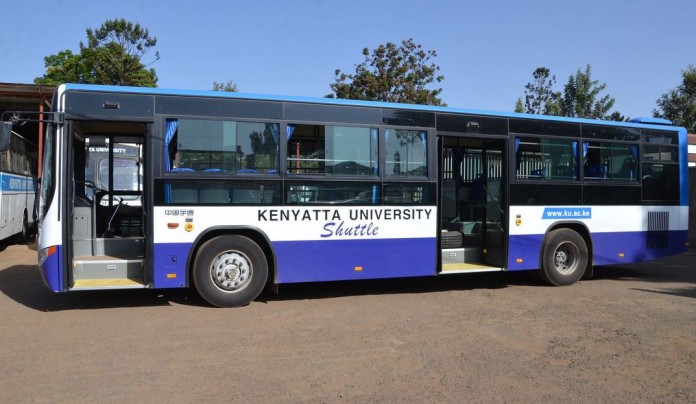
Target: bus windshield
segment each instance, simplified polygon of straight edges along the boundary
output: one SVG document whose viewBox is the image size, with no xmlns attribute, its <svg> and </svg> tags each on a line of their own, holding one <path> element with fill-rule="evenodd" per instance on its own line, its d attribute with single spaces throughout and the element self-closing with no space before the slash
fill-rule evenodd
<svg viewBox="0 0 696 404">
<path fill-rule="evenodd" d="M 114 190 L 125 191 L 138 191 L 140 182 L 138 161 L 136 159 L 122 158 L 114 158 Z M 97 185 L 103 189 L 109 189 L 109 165 L 108 158 L 104 158 L 99 161 L 99 176 L 97 180 Z"/>
</svg>

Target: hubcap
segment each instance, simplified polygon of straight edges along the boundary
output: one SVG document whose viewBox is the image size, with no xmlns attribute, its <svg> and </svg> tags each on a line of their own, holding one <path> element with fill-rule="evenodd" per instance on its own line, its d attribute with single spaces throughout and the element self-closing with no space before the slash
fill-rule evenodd
<svg viewBox="0 0 696 404">
<path fill-rule="evenodd" d="M 579 250 L 577 246 L 570 242 L 561 243 L 556 250 L 554 256 L 554 262 L 555 268 L 560 274 L 565 275 L 573 273 L 577 268 L 578 262 Z"/>
<path fill-rule="evenodd" d="M 252 268 L 250 264 L 250 260 L 244 255 L 238 252 L 228 251 L 217 256 L 211 266 L 211 277 L 216 286 L 222 290 L 228 292 L 236 292 L 246 287 L 251 279 L 252 273 Z"/>
</svg>

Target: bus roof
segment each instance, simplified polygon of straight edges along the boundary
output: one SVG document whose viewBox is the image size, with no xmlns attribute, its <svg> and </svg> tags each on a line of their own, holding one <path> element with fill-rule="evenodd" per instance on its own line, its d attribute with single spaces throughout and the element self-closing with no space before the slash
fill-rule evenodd
<svg viewBox="0 0 696 404">
<path fill-rule="evenodd" d="M 447 113 L 492 116 L 508 118 L 519 118 L 537 120 L 552 120 L 564 122 L 591 124 L 598 124 L 616 126 L 642 128 L 651 127 L 664 130 L 666 125 L 672 125 L 672 122 L 664 119 L 639 117 L 626 122 L 555 116 L 510 112 L 495 111 L 415 104 L 392 103 L 388 102 L 297 96 L 290 96 L 216 91 L 210 90 L 191 90 L 145 87 L 80 84 L 67 83 L 56 88 L 56 93 L 64 91 L 106 92 L 136 94 L 204 97 L 302 103 L 344 106 L 365 107 Z M 686 135 L 686 129 L 678 127 L 672 127 L 682 132 Z"/>
</svg>

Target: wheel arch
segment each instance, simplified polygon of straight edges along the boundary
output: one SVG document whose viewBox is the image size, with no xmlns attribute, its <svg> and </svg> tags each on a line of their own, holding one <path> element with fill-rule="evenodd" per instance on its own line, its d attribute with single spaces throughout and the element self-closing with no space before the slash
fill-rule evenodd
<svg viewBox="0 0 696 404">
<path fill-rule="evenodd" d="M 547 230 L 539 250 L 539 267 L 541 268 L 543 264 L 543 254 L 547 238 L 552 231 L 563 228 L 575 231 L 577 233 L 584 239 L 588 252 L 588 261 L 582 278 L 587 279 L 592 277 L 593 269 L 593 246 L 591 234 L 585 223 L 578 221 L 560 221 L 552 224 Z"/>
<path fill-rule="evenodd" d="M 261 249 L 266 257 L 269 271 L 268 283 L 275 283 L 277 276 L 277 260 L 275 251 L 269 238 L 261 229 L 251 226 L 216 226 L 207 229 L 199 235 L 195 240 L 187 258 L 186 266 L 187 286 L 190 287 L 193 279 L 193 266 L 200 247 L 206 242 L 212 239 L 220 236 L 235 235 L 245 236 L 255 242 Z"/>
</svg>

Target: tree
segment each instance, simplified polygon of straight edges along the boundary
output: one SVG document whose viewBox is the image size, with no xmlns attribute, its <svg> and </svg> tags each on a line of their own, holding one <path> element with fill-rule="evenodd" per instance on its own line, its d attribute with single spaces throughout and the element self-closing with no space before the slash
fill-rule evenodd
<svg viewBox="0 0 696 404">
<path fill-rule="evenodd" d="M 60 84 L 69 82 L 78 83 L 86 83 L 90 74 L 90 70 L 83 59 L 79 54 L 75 54 L 70 50 L 64 50 L 57 54 L 44 57 L 46 72 L 43 77 L 35 78 L 35 84 L 44 85 L 51 85 L 55 86 Z"/>
<path fill-rule="evenodd" d="M 631 118 L 623 116 L 619 111 L 615 111 L 607 117 L 608 120 L 620 122 L 628 122 Z"/>
<path fill-rule="evenodd" d="M 533 73 L 534 80 L 525 85 L 525 99 L 523 112 L 533 114 L 560 115 L 560 106 L 561 93 L 553 91 L 553 87 L 556 81 L 555 75 L 551 75 L 549 69 L 545 67 L 538 67 Z"/>
<path fill-rule="evenodd" d="M 445 77 L 434 75 L 441 68 L 430 60 L 438 55 L 432 50 L 423 50 L 421 45 L 414 43 L 412 38 L 402 41 L 400 45 L 389 42 L 385 45 L 380 45 L 371 52 L 365 47 L 363 51 L 364 61 L 356 66 L 355 74 L 345 73 L 339 69 L 335 69 L 335 82 L 330 86 L 334 93 L 327 97 L 334 98 L 368 100 L 433 105 L 444 105 L 438 95 L 442 92 L 442 88 L 432 89 L 425 88 L 436 80 L 439 84 Z"/>
<path fill-rule="evenodd" d="M 236 84 L 231 80 L 226 83 L 218 82 L 217 81 L 213 82 L 213 85 L 212 90 L 214 91 L 233 92 L 237 92 L 238 88 Z"/>
<path fill-rule="evenodd" d="M 46 74 L 34 80 L 35 84 L 55 85 L 65 82 L 155 87 L 158 79 L 154 69 L 148 67 L 160 59 L 159 53 L 155 51 L 154 60 L 147 65 L 143 64 L 143 59 L 157 43 L 157 39 L 150 36 L 148 30 L 137 24 L 122 19 L 118 20 L 107 20 L 97 30 L 86 29 L 87 43 L 79 42 L 80 54 L 74 54 L 69 50 L 45 57 Z"/>
<path fill-rule="evenodd" d="M 561 112 L 563 116 L 598 119 L 608 119 L 607 113 L 614 105 L 615 99 L 608 94 L 598 99 L 599 94 L 606 89 L 606 84 L 591 79 L 591 68 L 588 63 L 584 74 L 579 68 L 576 75 L 570 75 L 568 82 L 564 87 L 563 96 L 561 103 Z"/>
<path fill-rule="evenodd" d="M 664 94 L 657 100 L 657 108 L 653 110 L 653 116 L 657 118 L 662 118 L 671 120 L 676 125 L 683 126 L 691 133 L 696 133 L 696 66 L 690 65 L 686 69 L 682 71 L 682 84 Z"/>
<path fill-rule="evenodd" d="M 514 112 L 519 113 L 524 113 L 525 111 L 525 107 L 523 102 L 521 98 L 518 98 L 516 102 Z"/>
</svg>

